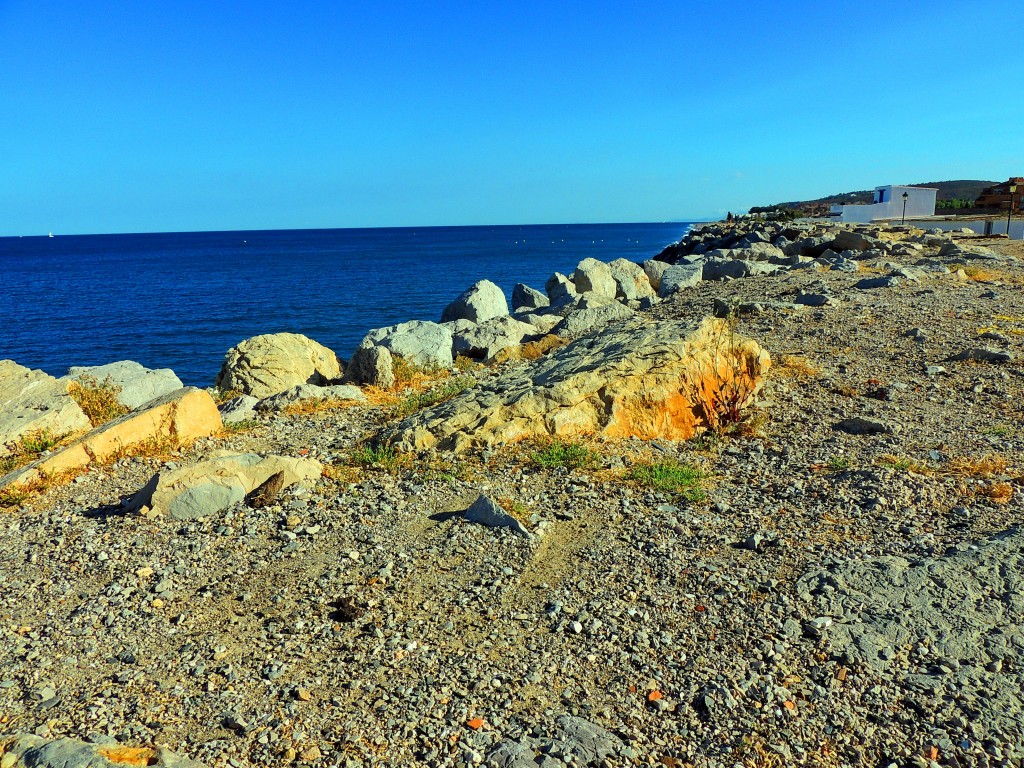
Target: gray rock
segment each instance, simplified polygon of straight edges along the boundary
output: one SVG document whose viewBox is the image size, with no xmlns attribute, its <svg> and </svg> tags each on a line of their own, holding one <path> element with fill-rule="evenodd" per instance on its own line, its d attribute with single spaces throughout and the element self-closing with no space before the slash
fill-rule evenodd
<svg viewBox="0 0 1024 768">
<path fill-rule="evenodd" d="M 575 283 L 566 276 L 556 272 L 546 281 L 545 289 L 551 305 L 558 305 L 568 303 L 578 295 Z"/>
<path fill-rule="evenodd" d="M 514 288 L 512 295 L 512 305 L 514 313 L 526 309 L 535 309 L 548 306 L 550 302 L 548 298 L 545 294 L 522 283 L 517 283 Z"/>
<path fill-rule="evenodd" d="M 750 275 L 752 262 L 745 261 L 741 259 L 725 258 L 710 258 L 703 263 L 703 280 L 719 280 L 725 278 L 739 279 Z"/>
<path fill-rule="evenodd" d="M 1011 352 L 981 347 L 982 348 L 972 348 L 952 356 L 945 360 L 953 362 L 967 361 L 1000 364 L 1011 363 L 1014 358 Z"/>
<path fill-rule="evenodd" d="M 257 411 L 279 411 L 289 406 L 311 400 L 330 400 L 365 401 L 366 397 L 358 387 L 351 385 L 335 385 L 323 387 L 308 384 L 293 387 L 285 391 L 259 401 L 254 407 Z"/>
<path fill-rule="evenodd" d="M 568 338 L 575 338 L 597 329 L 602 328 L 610 323 L 630 318 L 636 313 L 632 310 L 616 301 L 608 305 L 575 309 L 567 314 L 551 331 L 556 334 Z"/>
<path fill-rule="evenodd" d="M 282 487 L 286 488 L 298 482 L 313 483 L 319 478 L 322 467 L 319 462 L 311 459 L 276 456 L 261 457 L 253 454 L 223 454 L 190 466 L 158 473 L 125 503 L 126 511 L 135 512 L 147 508 L 157 514 L 165 514 L 176 520 L 190 520 L 212 516 L 239 502 L 278 472 L 284 472 Z"/>
<path fill-rule="evenodd" d="M 35 431 L 46 430 L 55 437 L 90 429 L 91 423 L 79 406 L 68 394 L 66 384 L 39 370 L 31 370 L 10 360 L 0 360 L 0 456 L 6 456 L 23 436 Z"/>
<path fill-rule="evenodd" d="M 838 300 L 831 296 L 826 294 L 812 293 L 805 293 L 801 291 L 794 299 L 794 303 L 801 305 L 815 307 L 834 305 L 839 304 Z"/>
<path fill-rule="evenodd" d="M 755 242 L 741 249 L 739 258 L 750 261 L 767 261 L 773 259 L 786 259 L 786 254 L 781 248 L 766 242 Z"/>
<path fill-rule="evenodd" d="M 389 389 L 395 385 L 395 377 L 392 357 L 388 348 L 368 343 L 358 347 L 346 367 L 343 382 L 372 386 Z"/>
<path fill-rule="evenodd" d="M 875 248 L 880 248 L 883 243 L 879 239 L 849 230 L 845 230 L 838 233 L 832 241 L 831 246 L 834 250 L 841 251 L 847 250 L 864 251 Z"/>
<path fill-rule="evenodd" d="M 678 263 L 669 267 L 662 272 L 659 283 L 658 293 L 659 297 L 664 298 L 687 288 L 697 285 L 703 278 L 703 262 L 699 261 L 693 263 Z"/>
<path fill-rule="evenodd" d="M 621 301 L 637 301 L 654 295 L 654 291 L 644 270 L 637 264 L 624 258 L 614 260 L 607 265 L 616 286 L 615 298 Z"/>
<path fill-rule="evenodd" d="M 474 284 L 444 309 L 441 318 L 441 322 L 447 322 L 460 319 L 465 319 L 477 323 L 509 314 L 508 305 L 504 294 L 500 287 L 487 280 L 480 280 Z"/>
<path fill-rule="evenodd" d="M 520 536 L 529 540 L 533 538 L 533 534 L 518 520 L 507 512 L 494 501 L 485 495 L 480 495 L 476 501 L 464 512 L 465 519 L 493 528 L 508 528 Z"/>
<path fill-rule="evenodd" d="M 431 322 L 414 320 L 388 327 L 371 330 L 364 339 L 360 346 L 367 344 L 381 346 L 389 350 L 392 355 L 397 355 L 419 366 L 441 368 L 450 368 L 453 362 L 452 353 L 453 336 L 450 330 L 441 325 Z"/>
<path fill-rule="evenodd" d="M 480 360 L 489 359 L 503 349 L 520 344 L 529 337 L 536 335 L 538 329 L 532 325 L 509 316 L 495 318 L 475 326 L 471 329 L 455 335 L 453 341 L 453 353 Z"/>
<path fill-rule="evenodd" d="M 860 435 L 888 434 L 894 431 L 892 426 L 881 421 L 859 417 L 852 417 L 841 421 L 835 424 L 835 428 L 849 434 Z"/>
<path fill-rule="evenodd" d="M 586 258 L 578 264 L 573 275 L 573 282 L 578 293 L 593 293 L 614 299 L 616 295 L 617 286 L 608 265 L 598 260 L 591 258 Z"/>
<path fill-rule="evenodd" d="M 130 765 L 142 765 L 137 760 L 146 759 L 145 765 L 157 768 L 206 768 L 203 764 L 177 755 L 163 747 L 141 748 L 144 754 L 133 752 L 118 743 L 88 743 L 67 738 L 49 740 L 35 735 L 21 734 L 0 735 L 0 745 L 10 742 L 0 756 L 4 768 L 111 768 L 117 765 L 128 764 L 127 756 L 135 757 Z M 15 758 L 14 762 L 9 761 L 10 755 Z"/>
<path fill-rule="evenodd" d="M 665 262 L 652 259 L 643 262 L 641 266 L 650 281 L 653 290 L 659 291 L 662 276 L 671 264 Z"/>
<path fill-rule="evenodd" d="M 163 369 L 151 370 L 134 361 L 120 361 L 99 366 L 77 367 L 70 368 L 68 374 L 62 381 L 68 382 L 81 380 L 82 376 L 89 376 L 101 383 L 109 380 L 111 384 L 120 388 L 117 398 L 122 405 L 133 410 L 162 395 L 181 389 L 184 385 L 171 369 Z"/>
<path fill-rule="evenodd" d="M 891 275 L 871 278 L 865 278 L 857 282 L 854 286 L 854 288 L 865 290 L 897 287 L 900 283 L 900 279 Z"/>
<path fill-rule="evenodd" d="M 231 399 L 223 403 L 218 406 L 222 421 L 225 425 L 236 424 L 254 419 L 256 415 L 255 411 L 255 407 L 259 401 L 257 398 L 247 395 L 242 395 Z"/>
</svg>

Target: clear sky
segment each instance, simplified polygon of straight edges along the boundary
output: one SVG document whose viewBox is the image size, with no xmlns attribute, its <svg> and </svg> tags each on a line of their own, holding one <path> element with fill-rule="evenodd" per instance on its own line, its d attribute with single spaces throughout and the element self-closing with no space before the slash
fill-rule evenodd
<svg viewBox="0 0 1024 768">
<path fill-rule="evenodd" d="M 395 2 L 383 0 L 260 2 L 0 0 L 0 234 L 473 224 L 689 220 L 763 204 L 895 183 L 962 178 L 1000 179 L 1024 173 L 1024 5 L 1020 0 L 703 1 L 593 2 Z"/>
</svg>

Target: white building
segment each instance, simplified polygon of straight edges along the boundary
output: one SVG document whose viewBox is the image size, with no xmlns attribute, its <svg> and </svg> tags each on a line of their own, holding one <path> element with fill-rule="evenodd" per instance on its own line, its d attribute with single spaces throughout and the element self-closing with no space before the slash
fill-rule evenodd
<svg viewBox="0 0 1024 768">
<path fill-rule="evenodd" d="M 831 206 L 831 216 L 836 217 L 843 222 L 867 222 L 890 219 L 901 219 L 904 215 L 904 194 L 906 202 L 905 215 L 907 219 L 935 216 L 937 189 L 907 186 L 889 185 L 875 188 L 872 204 L 855 204 L 835 205 Z"/>
</svg>

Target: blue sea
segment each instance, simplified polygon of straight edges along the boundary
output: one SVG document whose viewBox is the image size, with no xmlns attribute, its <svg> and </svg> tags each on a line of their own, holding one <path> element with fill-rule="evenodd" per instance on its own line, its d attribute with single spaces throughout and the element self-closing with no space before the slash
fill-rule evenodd
<svg viewBox="0 0 1024 768">
<path fill-rule="evenodd" d="M 521 281 L 542 290 L 552 271 L 570 273 L 582 258 L 645 260 L 687 232 L 689 223 L 554 225 L 247 231 L 0 238 L 0 356 L 60 376 L 72 365 L 95 365 L 129 358 L 151 368 L 172 368 L 186 385 L 211 386 L 229 347 L 256 334 L 288 331 L 306 334 L 347 359 L 369 329 L 414 319 L 438 321 L 443 308 L 476 280 L 487 278 L 502 287 L 509 299 L 514 285 Z"/>
</svg>

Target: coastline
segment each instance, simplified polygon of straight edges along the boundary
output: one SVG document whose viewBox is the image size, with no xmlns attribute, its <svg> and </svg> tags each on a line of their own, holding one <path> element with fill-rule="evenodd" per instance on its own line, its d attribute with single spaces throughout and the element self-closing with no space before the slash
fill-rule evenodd
<svg viewBox="0 0 1024 768">
<path fill-rule="evenodd" d="M 559 311 L 538 318 L 605 318 L 534 361 L 507 359 L 426 383 L 418 402 L 464 375 L 476 381 L 451 397 L 406 414 L 403 400 L 256 411 L 247 426 L 162 455 L 124 457 L 0 513 L 6 543 L 0 558 L 0 710 L 9 714 L 3 730 L 167 746 L 204 764 L 425 765 L 485 764 L 497 755 L 575 754 L 578 765 L 786 763 L 909 764 L 937 759 L 967 764 L 1020 757 L 1020 605 L 1000 597 L 1024 581 L 1020 534 L 1024 396 L 1021 245 L 886 227 L 811 228 L 708 224 L 659 254 L 657 300 L 597 298 L 601 270 L 593 266 L 535 292 Z M 686 439 L 594 438 L 568 432 L 559 439 L 582 450 L 580 463 L 557 463 L 545 440 L 508 441 L 481 431 L 481 444 L 457 453 L 443 447 L 443 423 L 498 431 L 501 419 L 482 419 L 483 395 L 510 393 L 502 409 L 549 385 L 523 376 L 577 360 L 601 339 L 642 338 L 641 329 L 692 327 L 716 313 L 772 355 L 763 384 L 731 428 Z M 215 514 L 186 521 L 127 512 L 123 503 L 159 473 L 194 467 L 224 452 L 318 461 L 323 473 L 291 486 L 264 508 L 237 501 Z M 462 513 L 481 495 L 501 501 L 533 538 L 469 520 Z M 637 467 L 699 469 L 695 486 L 652 485 Z M 439 438 L 430 450 L 386 452 L 388 430 Z"/>
</svg>

